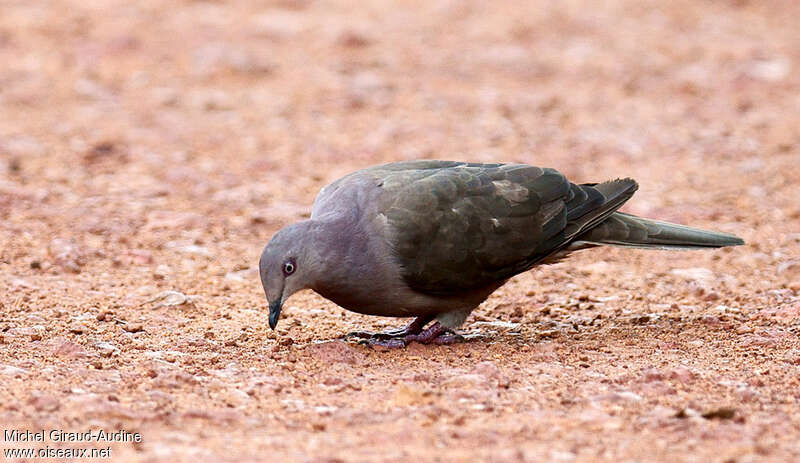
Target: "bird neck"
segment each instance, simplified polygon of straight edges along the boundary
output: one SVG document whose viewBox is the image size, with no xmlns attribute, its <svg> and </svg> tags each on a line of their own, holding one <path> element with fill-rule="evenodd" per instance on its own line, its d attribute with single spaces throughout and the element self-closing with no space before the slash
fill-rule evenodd
<svg viewBox="0 0 800 463">
<path fill-rule="evenodd" d="M 357 222 L 346 216 L 329 216 L 319 219 L 309 219 L 306 250 L 311 266 L 314 270 L 309 279 L 310 284 L 312 289 L 321 294 L 329 294 L 341 286 L 343 281 L 347 281 L 352 277 L 351 273 L 356 270 L 358 257 L 365 253 L 366 240 Z"/>
</svg>

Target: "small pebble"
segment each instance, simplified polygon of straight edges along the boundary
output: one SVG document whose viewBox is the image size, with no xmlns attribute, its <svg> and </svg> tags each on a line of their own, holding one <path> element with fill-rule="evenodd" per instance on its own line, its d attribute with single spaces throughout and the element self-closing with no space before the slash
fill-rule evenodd
<svg viewBox="0 0 800 463">
<path fill-rule="evenodd" d="M 704 418 L 711 420 L 715 419 L 724 420 L 733 419 L 736 413 L 736 410 L 732 408 L 720 408 L 706 412 L 701 415 Z"/>
<path fill-rule="evenodd" d="M 740 325 L 736 327 L 735 332 L 738 334 L 745 334 L 752 333 L 754 330 L 751 326 L 747 325 Z"/>
<path fill-rule="evenodd" d="M 118 352 L 120 352 L 118 348 L 112 344 L 107 342 L 99 342 L 95 344 L 95 348 L 97 349 L 101 356 L 105 357 L 109 357 Z"/>
</svg>

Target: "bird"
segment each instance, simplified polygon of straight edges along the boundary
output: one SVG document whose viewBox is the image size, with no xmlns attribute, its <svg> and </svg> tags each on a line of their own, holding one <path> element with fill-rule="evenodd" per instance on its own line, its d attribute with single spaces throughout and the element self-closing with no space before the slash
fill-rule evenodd
<svg viewBox="0 0 800 463">
<path fill-rule="evenodd" d="M 604 245 L 634 248 L 670 250 L 705 249 L 745 244 L 738 236 L 639 217 L 617 211 L 639 188 L 635 179 L 623 178 L 597 183 L 575 184 L 557 170 L 518 163 L 478 163 L 436 160 L 412 160 L 373 166 L 348 174 L 321 189 L 313 204 L 310 218 L 281 228 L 268 242 L 260 255 L 259 274 L 269 307 L 269 326 L 275 330 L 284 302 L 295 292 L 308 288 L 347 310 L 368 315 L 395 317 L 416 317 L 407 327 L 382 333 L 352 332 L 344 337 L 373 345 L 403 347 L 414 341 L 424 344 L 450 344 L 463 339 L 454 331 L 463 324 L 471 312 L 509 279 L 536 266 L 560 261 L 575 251 Z"/>
</svg>

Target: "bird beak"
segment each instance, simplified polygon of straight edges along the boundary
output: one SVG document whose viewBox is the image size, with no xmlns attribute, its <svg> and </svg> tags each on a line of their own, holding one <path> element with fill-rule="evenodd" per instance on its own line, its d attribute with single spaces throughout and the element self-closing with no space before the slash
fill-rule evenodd
<svg viewBox="0 0 800 463">
<path fill-rule="evenodd" d="M 282 306 L 282 298 L 280 297 L 274 301 L 269 303 L 269 324 L 270 328 L 274 330 L 277 324 L 279 319 Z"/>
</svg>

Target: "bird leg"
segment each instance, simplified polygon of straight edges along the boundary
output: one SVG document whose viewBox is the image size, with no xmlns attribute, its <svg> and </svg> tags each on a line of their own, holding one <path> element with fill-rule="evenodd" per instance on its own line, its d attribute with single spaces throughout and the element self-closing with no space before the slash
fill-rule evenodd
<svg viewBox="0 0 800 463">
<path fill-rule="evenodd" d="M 356 332 L 346 334 L 345 339 L 352 337 L 360 338 L 362 343 L 372 346 L 380 346 L 390 348 L 398 348 L 407 346 L 410 342 L 417 342 L 423 344 L 449 345 L 463 340 L 463 337 L 455 333 L 437 322 L 425 329 L 422 328 L 435 317 L 431 316 L 429 317 L 419 317 L 405 328 L 388 332 L 380 333 Z"/>
<path fill-rule="evenodd" d="M 376 339 L 387 340 L 397 338 L 401 338 L 406 336 L 419 334 L 428 323 L 434 319 L 434 315 L 428 315 L 415 318 L 410 324 L 403 328 L 391 330 L 384 332 L 372 333 L 374 332 L 359 331 L 351 332 L 344 335 L 344 339 L 355 338 L 368 340 L 371 339 L 378 340 Z"/>
</svg>

